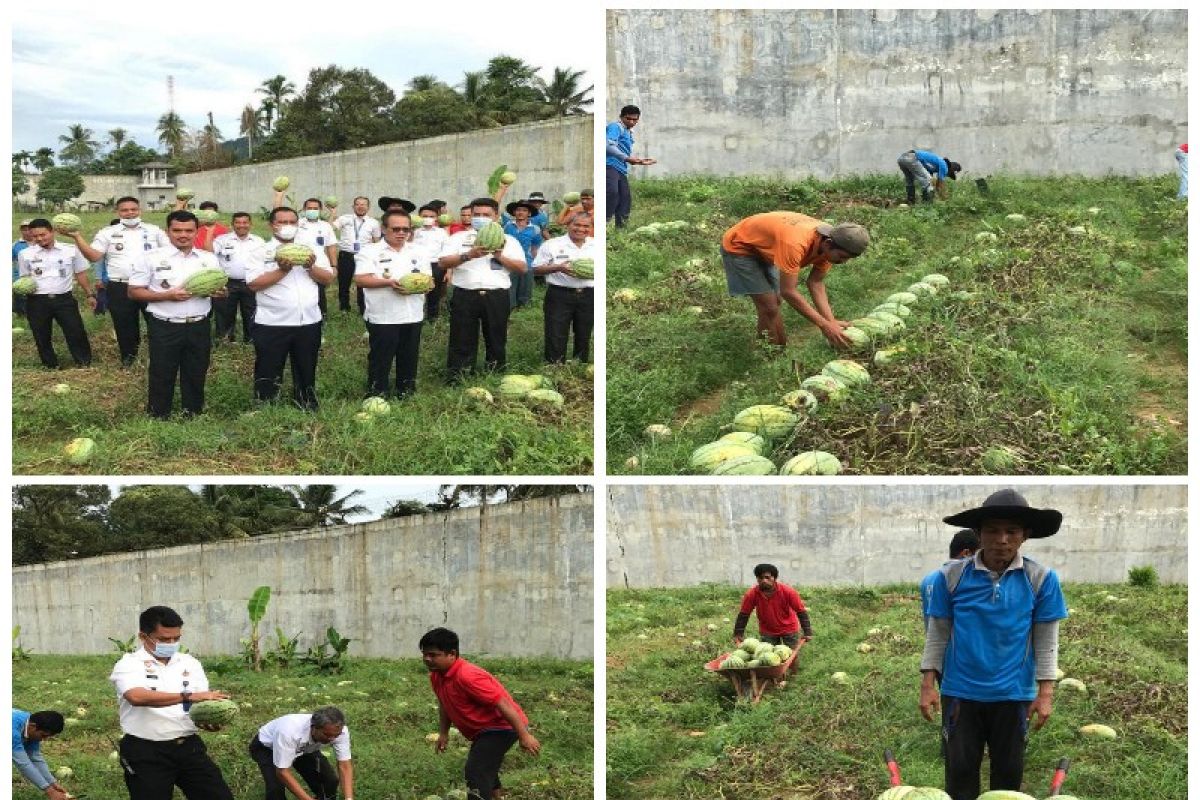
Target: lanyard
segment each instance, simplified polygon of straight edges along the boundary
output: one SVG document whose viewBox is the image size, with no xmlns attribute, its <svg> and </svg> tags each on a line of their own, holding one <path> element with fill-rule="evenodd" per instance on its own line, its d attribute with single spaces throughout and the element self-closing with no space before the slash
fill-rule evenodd
<svg viewBox="0 0 1200 800">
<path fill-rule="evenodd" d="M 354 226 L 355 236 L 355 241 L 359 241 L 359 235 L 361 228 L 365 225 L 366 219 L 365 217 L 361 221 L 357 221 Z"/>
</svg>

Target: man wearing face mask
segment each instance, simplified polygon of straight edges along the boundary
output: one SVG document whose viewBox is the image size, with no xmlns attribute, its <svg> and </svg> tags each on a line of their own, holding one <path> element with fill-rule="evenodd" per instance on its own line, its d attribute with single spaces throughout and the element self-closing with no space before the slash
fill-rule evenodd
<svg viewBox="0 0 1200 800">
<path fill-rule="evenodd" d="M 120 761 L 131 800 L 159 800 L 170 797 L 174 787 L 178 786 L 188 800 L 232 800 L 233 796 L 219 769 L 208 755 L 196 725 L 187 715 L 192 703 L 207 700 L 229 699 L 226 693 L 210 690 L 202 664 L 192 656 L 179 652 L 183 621 L 173 609 L 165 606 L 152 606 L 139 615 L 139 648 L 118 660 L 109 677 L 115 688 L 119 704 L 119 720 L 123 735 L 119 745 Z"/>
<path fill-rule="evenodd" d="M 432 201 L 419 209 L 422 224 L 414 230 L 412 244 L 425 249 L 429 257 L 436 288 L 425 295 L 425 320 L 431 324 L 439 317 L 441 301 L 445 291 L 445 270 L 439 265 L 439 256 L 450 235 L 447 230 L 437 225 L 437 218 L 440 214 L 438 204 L 442 201 Z M 440 203 L 443 208 L 446 203 Z"/>
<path fill-rule="evenodd" d="M 256 354 L 254 370 L 254 391 L 256 400 L 273 401 L 278 394 L 285 364 L 290 360 L 293 382 L 293 400 L 299 407 L 313 412 L 319 407 L 315 391 L 316 368 L 321 344 L 323 317 L 319 308 L 319 289 L 334 281 L 335 273 L 323 249 L 306 237 L 299 237 L 298 216 L 292 208 L 278 207 L 270 213 L 273 238 L 252 254 L 247 269 L 247 284 L 256 294 L 257 305 L 252 333 Z M 276 263 L 275 252 L 279 247 L 293 242 L 307 245 L 314 253 L 305 266 L 282 266 Z"/>
<path fill-rule="evenodd" d="M 194 247 L 194 239 L 198 226 L 197 217 L 190 211 L 172 211 L 167 218 L 168 246 L 147 252 L 134 268 L 130 280 L 130 298 L 146 303 L 150 360 L 148 374 L 148 412 L 156 418 L 165 419 L 171 415 L 177 376 L 180 387 L 181 405 L 185 416 L 197 415 L 203 411 L 205 382 L 211 356 L 211 297 L 194 297 L 184 286 L 187 280 L 200 270 L 221 268 L 214 254 Z M 211 296 L 220 299 L 225 297 L 225 289 Z"/>
<path fill-rule="evenodd" d="M 451 235 L 443 249 L 438 263 L 447 271 L 446 280 L 454 289 L 450 302 L 450 323 L 447 368 L 447 382 L 457 382 L 463 374 L 475 370 L 479 335 L 482 330 L 485 349 L 485 364 L 488 370 L 501 371 L 505 370 L 507 331 L 510 308 L 509 293 L 511 285 L 510 274 L 522 275 L 526 270 L 524 252 L 515 238 L 505 235 L 502 249 L 490 252 L 475 245 L 476 232 L 498 218 L 498 203 L 491 198 L 481 197 L 471 202 L 472 230 Z"/>
<path fill-rule="evenodd" d="M 258 764 L 266 786 L 265 800 L 285 800 L 285 789 L 300 800 L 335 800 L 340 785 L 346 800 L 353 800 L 354 782 L 350 745 L 350 735 L 344 714 L 338 707 L 326 706 L 312 712 L 284 715 L 264 724 L 251 739 L 249 750 L 251 758 Z M 321 750 L 327 746 L 332 747 L 337 763 L 337 775 Z M 303 777 L 312 794 L 306 793 L 292 773 L 293 769 Z"/>
<path fill-rule="evenodd" d="M 336 267 L 339 307 L 343 311 L 350 311 L 350 289 L 355 269 L 355 256 L 364 246 L 381 240 L 382 232 L 379 223 L 368 215 L 369 208 L 369 198 L 360 195 L 353 200 L 353 214 L 336 215 L 336 207 L 330 207 L 330 216 L 333 220 L 332 225 L 339 235 L 338 252 Z M 359 314 L 364 312 L 363 298 L 359 296 Z"/>
<path fill-rule="evenodd" d="M 232 343 L 235 339 L 235 322 L 240 307 L 244 343 L 251 343 L 251 326 L 256 305 L 255 294 L 246 285 L 246 269 L 251 253 L 264 245 L 263 239 L 251 232 L 251 215 L 246 212 L 236 212 L 232 218 L 233 232 L 219 236 L 213 243 L 213 250 L 228 278 L 225 297 L 213 303 L 217 341 L 227 340 Z"/>
<path fill-rule="evenodd" d="M 322 204 L 319 198 L 311 197 L 304 201 L 298 224 L 301 234 L 310 238 L 318 246 L 323 248 L 331 265 L 337 264 L 338 256 L 338 243 L 337 236 L 331 224 L 321 218 L 321 210 Z M 323 316 L 327 315 L 326 296 L 325 288 L 321 286 L 319 296 L 319 307 Z M 283 202 L 278 202 L 275 206 L 281 206 Z"/>
<path fill-rule="evenodd" d="M 164 231 L 140 218 L 140 205 L 138 199 L 127 195 L 117 201 L 116 208 L 120 223 L 103 228 L 97 233 L 89 246 L 78 231 L 70 236 L 87 261 L 94 262 L 105 260 L 108 278 L 106 285 L 107 302 L 117 340 L 122 365 L 128 367 L 136 360 L 141 340 L 140 320 L 146 305 L 129 297 L 129 282 L 134 266 L 146 252 L 158 248 L 168 247 L 170 243 Z"/>
</svg>

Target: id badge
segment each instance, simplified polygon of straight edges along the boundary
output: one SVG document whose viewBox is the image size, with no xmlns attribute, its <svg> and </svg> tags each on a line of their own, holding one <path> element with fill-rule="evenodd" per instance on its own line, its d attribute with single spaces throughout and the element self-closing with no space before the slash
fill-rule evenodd
<svg viewBox="0 0 1200 800">
<path fill-rule="evenodd" d="M 357 254 L 360 250 L 360 243 L 356 241 L 353 245 L 353 252 Z"/>
<path fill-rule="evenodd" d="M 504 270 L 504 267 L 497 258 L 493 257 L 489 258 L 490 270 Z"/>
<path fill-rule="evenodd" d="M 153 245 L 149 242 L 145 242 L 144 245 L 144 251 L 149 251 L 153 249 Z"/>
<path fill-rule="evenodd" d="M 316 236 L 316 241 L 319 246 L 323 246 L 325 244 L 324 237 L 322 236 L 318 236 L 317 238 Z M 356 248 L 357 250 L 357 246 L 356 244 Z"/>
</svg>

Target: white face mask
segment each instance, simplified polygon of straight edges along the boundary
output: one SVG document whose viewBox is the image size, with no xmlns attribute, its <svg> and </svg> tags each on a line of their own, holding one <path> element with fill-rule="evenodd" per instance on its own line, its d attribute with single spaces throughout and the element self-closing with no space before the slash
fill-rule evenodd
<svg viewBox="0 0 1200 800">
<path fill-rule="evenodd" d="M 298 231 L 298 227 L 296 225 L 286 224 L 281 226 L 277 229 L 276 234 L 277 238 L 284 241 L 290 241 L 294 239 Z"/>
<path fill-rule="evenodd" d="M 422 217 L 422 225 L 427 228 L 433 227 L 436 222 L 436 218 L 432 217 Z"/>
<path fill-rule="evenodd" d="M 311 221 L 315 221 L 319 220 L 320 215 L 320 211 L 317 209 L 308 209 L 304 211 L 304 216 L 307 220 Z"/>
<path fill-rule="evenodd" d="M 127 227 L 135 227 L 140 224 L 141 220 L 140 217 L 134 217 L 132 218 L 124 218 L 120 220 L 121 224 Z"/>
</svg>

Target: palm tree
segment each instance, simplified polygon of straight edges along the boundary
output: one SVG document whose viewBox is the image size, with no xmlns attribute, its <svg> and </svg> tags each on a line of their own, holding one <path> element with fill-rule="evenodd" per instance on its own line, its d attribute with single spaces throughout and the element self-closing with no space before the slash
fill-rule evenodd
<svg viewBox="0 0 1200 800">
<path fill-rule="evenodd" d="M 83 170 L 94 157 L 100 144 L 92 139 L 93 131 L 80 124 L 69 125 L 69 133 L 58 137 L 59 141 L 65 144 L 59 154 L 63 161 L 73 162 L 79 170 Z"/>
<path fill-rule="evenodd" d="M 282 75 L 277 75 L 265 81 L 255 92 L 264 94 L 265 98 L 262 103 L 264 114 L 267 118 L 267 130 L 271 129 L 272 114 L 277 118 L 282 115 L 284 104 L 288 95 L 295 95 L 295 86 Z"/>
<path fill-rule="evenodd" d="M 299 504 L 298 520 L 306 527 L 326 527 L 347 524 L 347 517 L 367 513 L 371 510 L 362 504 L 347 505 L 356 497 L 362 494 L 362 490 L 354 490 L 341 497 L 336 497 L 337 487 L 325 483 L 288 487 Z"/>
<path fill-rule="evenodd" d="M 222 136 L 213 119 L 213 115 L 210 110 L 207 114 L 208 122 L 200 132 L 197 142 L 198 149 L 200 153 L 202 163 L 208 166 L 218 166 L 221 140 Z"/>
<path fill-rule="evenodd" d="M 593 100 L 589 95 L 593 91 L 594 83 L 580 90 L 579 83 L 585 71 L 554 67 L 552 81 L 547 83 L 539 77 L 537 82 L 544 96 L 552 116 L 563 116 L 574 114 L 586 113 Z"/>
<path fill-rule="evenodd" d="M 483 71 L 469 71 L 464 74 L 461 93 L 464 100 L 471 108 L 477 122 L 486 127 L 496 127 L 499 123 L 487 112 L 485 90 L 487 77 Z"/>
<path fill-rule="evenodd" d="M 128 132 L 123 128 L 118 127 L 108 131 L 108 137 L 112 144 L 113 150 L 118 150 L 125 142 L 128 138 Z"/>
<path fill-rule="evenodd" d="M 262 102 L 259 109 L 259 116 L 265 120 L 264 132 L 269 134 L 272 128 L 272 124 L 275 107 L 274 103 L 269 98 L 265 98 Z"/>
<path fill-rule="evenodd" d="M 27 150 L 23 150 L 12 154 L 12 162 L 14 166 L 23 171 L 33 161 L 33 153 Z"/>
<path fill-rule="evenodd" d="M 161 116 L 157 124 L 158 140 L 168 151 L 172 159 L 178 159 L 183 149 L 187 139 L 187 132 L 185 124 L 181 117 L 172 110 Z"/>
<path fill-rule="evenodd" d="M 293 528 L 297 525 L 298 508 L 294 497 L 279 487 L 271 486 L 210 484 L 201 487 L 200 498 L 216 512 L 223 538 L 263 535 Z"/>
<path fill-rule="evenodd" d="M 426 74 L 415 76 L 411 79 L 408 84 L 407 92 L 415 92 L 428 91 L 443 83 L 433 75 Z"/>
<path fill-rule="evenodd" d="M 261 137 L 263 130 L 262 121 L 258 111 L 250 104 L 246 104 L 241 115 L 239 133 L 247 138 L 249 153 L 249 157 L 253 158 L 253 146 L 255 139 Z"/>
<path fill-rule="evenodd" d="M 54 151 L 48 147 L 42 147 L 37 150 L 32 157 L 31 162 L 34 168 L 41 172 L 54 167 Z"/>
</svg>

